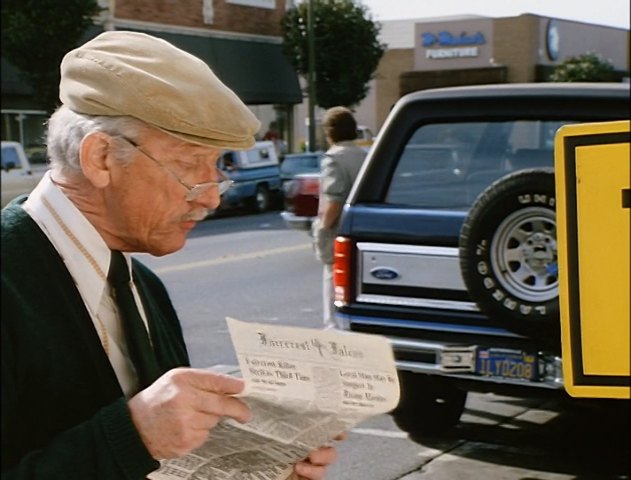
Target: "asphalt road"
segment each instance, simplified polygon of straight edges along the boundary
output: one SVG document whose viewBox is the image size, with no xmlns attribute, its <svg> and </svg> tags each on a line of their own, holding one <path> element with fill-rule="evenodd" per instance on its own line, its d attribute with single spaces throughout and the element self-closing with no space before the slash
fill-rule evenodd
<svg viewBox="0 0 631 480">
<path fill-rule="evenodd" d="M 486 394 L 470 394 L 461 423 L 455 430 L 437 438 L 412 438 L 398 429 L 389 415 L 376 417 L 354 428 L 346 441 L 338 443 L 340 459 L 329 471 L 327 480 L 483 480 L 629 480 L 630 443 L 629 438 L 629 402 L 624 409 L 602 404 L 569 407 L 554 401 L 517 399 Z M 203 221 L 193 232 L 186 247 L 178 253 L 158 259 L 144 255 L 140 258 L 156 271 L 166 283 L 181 318 L 193 365 L 201 367 L 236 363 L 224 319 L 229 316 L 248 321 L 318 327 L 321 323 L 320 265 L 313 256 L 306 233 L 286 230 L 276 211 L 260 215 L 230 215 Z"/>
</svg>

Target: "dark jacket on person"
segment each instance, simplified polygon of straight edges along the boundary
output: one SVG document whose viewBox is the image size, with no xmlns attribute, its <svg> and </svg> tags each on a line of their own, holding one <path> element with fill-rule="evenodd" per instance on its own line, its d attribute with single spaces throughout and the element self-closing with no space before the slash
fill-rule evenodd
<svg viewBox="0 0 631 480">
<path fill-rule="evenodd" d="M 11 479 L 142 479 L 159 465 L 149 454 L 132 422 L 126 400 L 86 307 L 61 257 L 32 218 L 14 201 L 1 212 L 1 273 L 2 291 L 1 323 L 2 479 Z M 143 302 L 160 368 L 165 372 L 175 367 L 190 365 L 180 324 L 163 282 L 135 258 L 132 262 L 133 277 Z"/>
</svg>

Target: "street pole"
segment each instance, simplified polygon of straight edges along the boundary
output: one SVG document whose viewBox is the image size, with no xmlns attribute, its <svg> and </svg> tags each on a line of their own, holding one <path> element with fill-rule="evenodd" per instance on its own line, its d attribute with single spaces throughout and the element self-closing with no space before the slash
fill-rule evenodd
<svg viewBox="0 0 631 480">
<path fill-rule="evenodd" d="M 316 101 L 315 96 L 315 52 L 314 25 L 313 0 L 308 0 L 308 22 L 307 26 L 308 36 L 308 113 L 308 150 L 312 152 L 316 150 L 315 119 L 315 105 Z"/>
<path fill-rule="evenodd" d="M 115 30 L 114 19 L 115 21 L 115 4 L 116 0 L 109 0 L 107 9 L 106 10 L 106 17 L 103 26 L 105 31 Z"/>
</svg>

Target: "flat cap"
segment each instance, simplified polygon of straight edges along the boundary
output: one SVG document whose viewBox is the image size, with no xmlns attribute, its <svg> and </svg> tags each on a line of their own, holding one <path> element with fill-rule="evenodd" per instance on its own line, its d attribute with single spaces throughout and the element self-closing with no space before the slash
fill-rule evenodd
<svg viewBox="0 0 631 480">
<path fill-rule="evenodd" d="M 61 64 L 60 99 L 67 107 L 78 113 L 111 116 L 132 116 L 185 141 L 219 148 L 248 149 L 254 145 L 254 136 L 260 127 L 260 122 L 232 90 L 222 83 L 205 62 L 164 40 L 143 33 L 126 31 L 106 31 L 65 55 Z"/>
</svg>

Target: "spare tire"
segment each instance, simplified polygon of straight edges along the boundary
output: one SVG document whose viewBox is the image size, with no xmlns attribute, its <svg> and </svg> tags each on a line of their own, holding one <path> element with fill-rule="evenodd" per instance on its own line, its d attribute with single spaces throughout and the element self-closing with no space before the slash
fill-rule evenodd
<svg viewBox="0 0 631 480">
<path fill-rule="evenodd" d="M 517 171 L 499 179 L 486 188 L 476 199 L 461 229 L 459 251 L 462 276 L 469 293 L 480 309 L 498 325 L 520 334 L 553 340 L 559 337 L 558 268 L 556 230 L 554 173 L 550 167 Z"/>
</svg>

